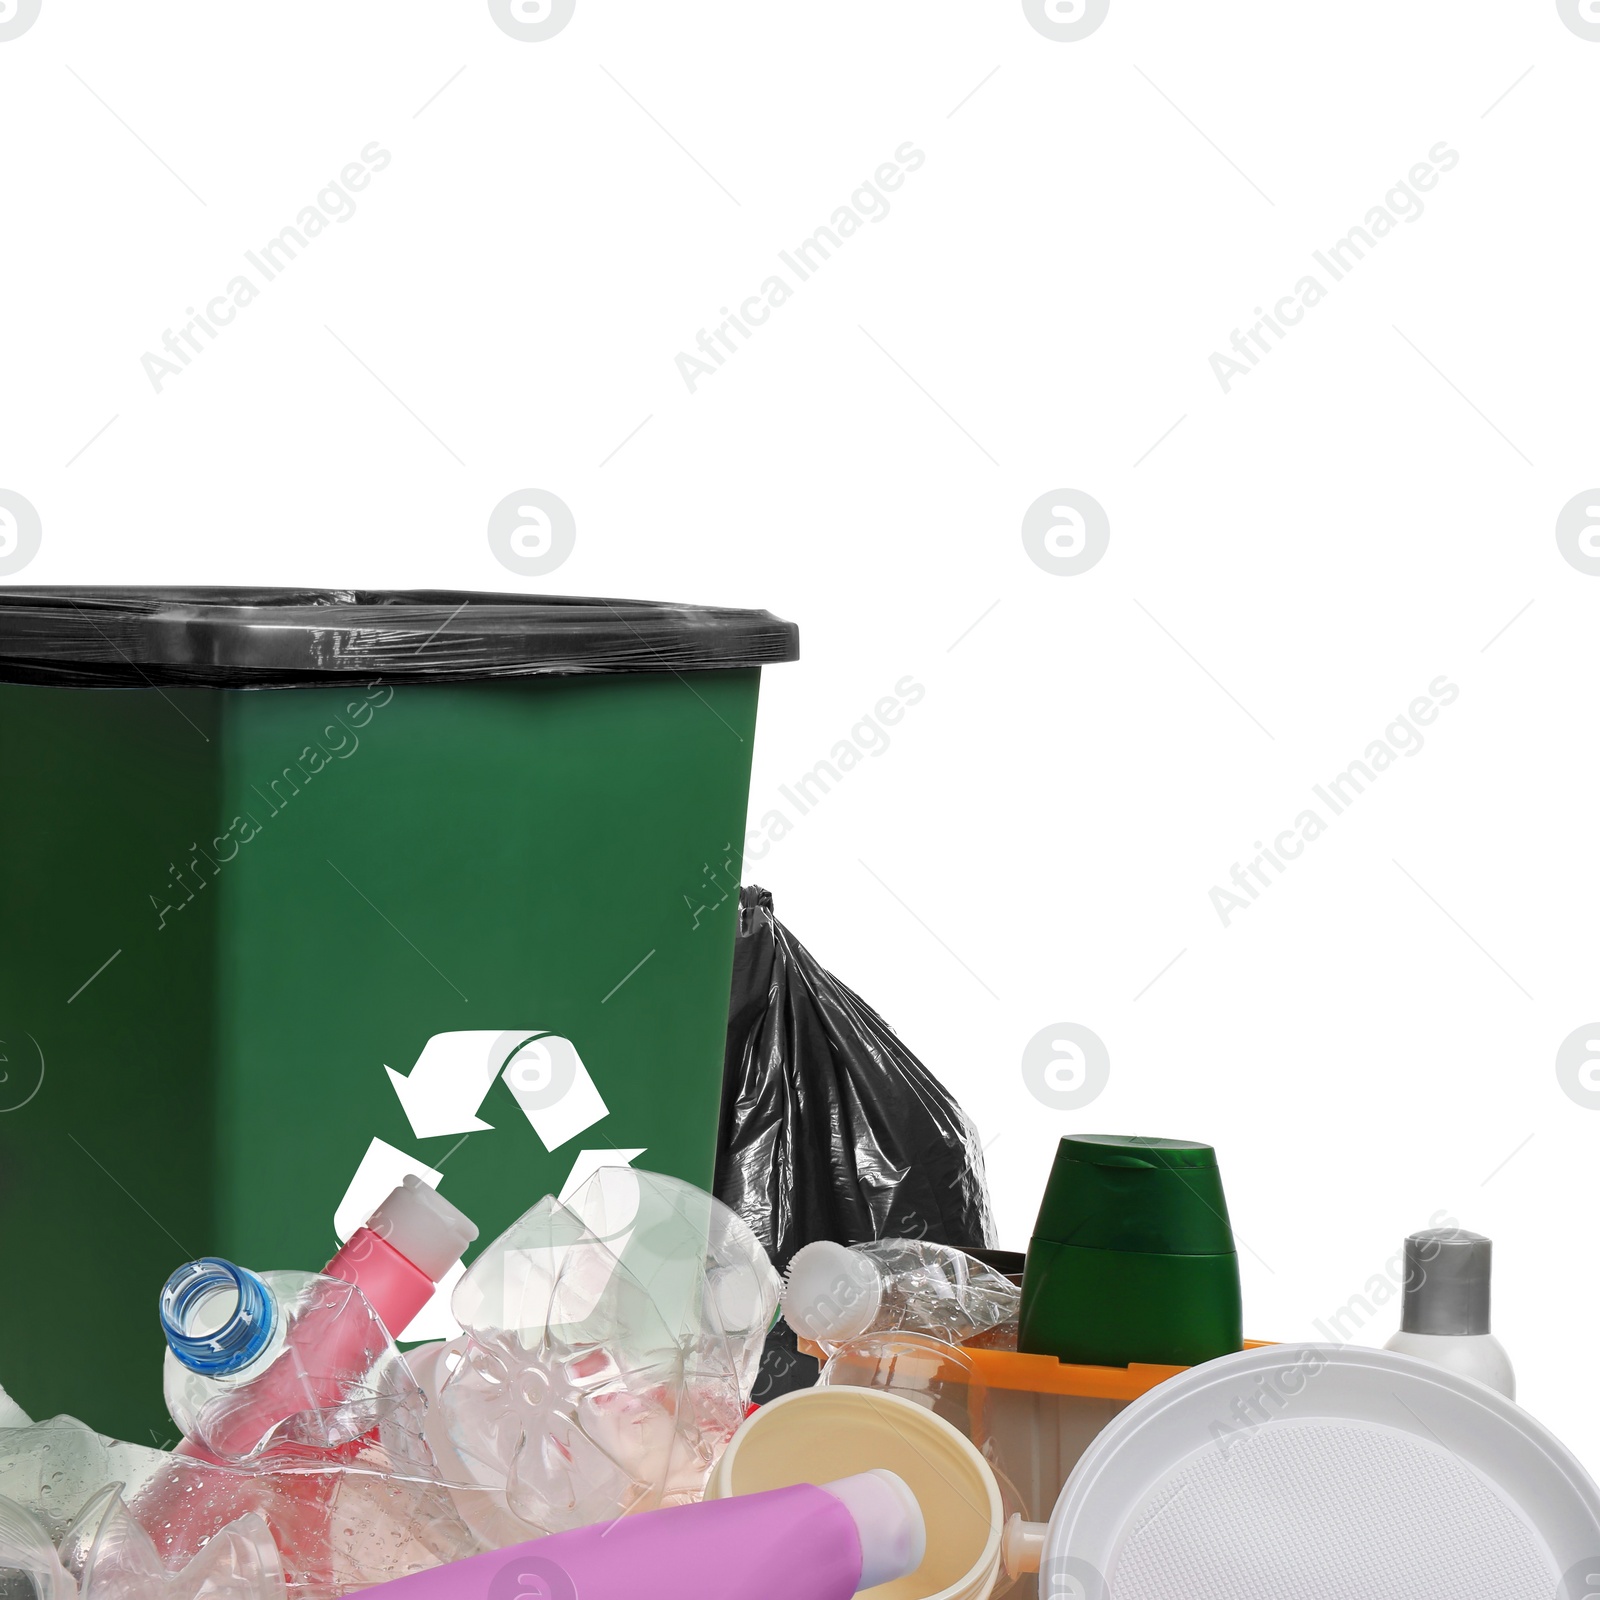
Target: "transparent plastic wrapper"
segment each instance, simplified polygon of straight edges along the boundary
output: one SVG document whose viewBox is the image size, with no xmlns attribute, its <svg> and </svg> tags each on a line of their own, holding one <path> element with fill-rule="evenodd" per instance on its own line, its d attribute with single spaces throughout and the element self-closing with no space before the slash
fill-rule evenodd
<svg viewBox="0 0 1600 1600">
<path fill-rule="evenodd" d="M 288 1600 L 323 1600 L 472 1554 L 482 1547 L 459 1517 L 423 1442 L 396 1418 L 346 1450 L 338 1465 L 291 1450 L 266 1458 L 271 1466 L 242 1470 L 105 1438 L 71 1417 L 59 1417 L 17 1429 L 0 1429 L 0 1497 L 25 1509 L 44 1526 L 51 1540 L 62 1541 L 108 1485 L 120 1485 L 127 1512 L 150 1539 L 162 1568 L 179 1572 L 209 1548 L 221 1530 L 252 1516 L 265 1525 L 279 1553 Z"/>
<path fill-rule="evenodd" d="M 496 1531 L 519 1529 L 524 1538 L 701 1498 L 715 1462 L 745 1416 L 765 1337 L 776 1315 L 779 1281 L 759 1241 L 738 1218 L 703 1191 L 672 1178 L 627 1168 L 606 1168 L 564 1202 L 548 1196 L 483 1251 L 456 1288 L 452 1309 L 467 1333 L 437 1353 L 439 1414 L 457 1459 L 511 1516 Z"/>
<path fill-rule="evenodd" d="M 775 917 L 770 892 L 752 885 L 740 891 L 715 1188 L 717 1197 L 746 1220 L 781 1271 L 802 1246 L 822 1239 L 849 1245 L 890 1238 L 923 1239 L 964 1249 L 992 1245 L 996 1239 L 980 1141 L 966 1113 L 873 1009 L 819 964 Z M 815 1363 L 798 1354 L 791 1331 L 782 1325 L 771 1338 L 756 1398 L 763 1401 L 815 1380 Z"/>
<path fill-rule="evenodd" d="M 899 1331 L 927 1335 L 953 1345 L 1017 1322 L 1022 1292 L 1008 1278 L 958 1249 L 920 1239 L 887 1239 L 850 1247 L 823 1240 L 804 1246 L 790 1261 L 782 1296 L 783 1315 L 791 1330 L 830 1353 L 843 1342 L 869 1334 Z"/>
</svg>

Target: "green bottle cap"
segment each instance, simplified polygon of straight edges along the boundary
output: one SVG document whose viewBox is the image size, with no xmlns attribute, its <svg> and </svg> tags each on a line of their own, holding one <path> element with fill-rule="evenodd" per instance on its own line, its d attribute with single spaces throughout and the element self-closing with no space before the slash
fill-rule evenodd
<svg viewBox="0 0 1600 1600">
<path fill-rule="evenodd" d="M 1034 1237 L 1085 1248 L 1149 1254 L 1208 1256 L 1234 1253 L 1235 1245 L 1215 1152 L 1209 1145 L 1165 1139 L 1104 1136 L 1070 1136 L 1062 1139 L 1034 1232 Z"/>
</svg>

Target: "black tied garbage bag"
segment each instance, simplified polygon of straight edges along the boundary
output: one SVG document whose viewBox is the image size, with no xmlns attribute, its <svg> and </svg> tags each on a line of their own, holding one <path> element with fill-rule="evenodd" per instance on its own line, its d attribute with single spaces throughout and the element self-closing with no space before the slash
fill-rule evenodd
<svg viewBox="0 0 1600 1600">
<path fill-rule="evenodd" d="M 717 1196 L 753 1228 L 781 1272 L 801 1245 L 824 1238 L 848 1245 L 884 1238 L 919 1238 L 960 1247 L 991 1247 L 995 1235 L 981 1152 L 974 1127 L 953 1097 L 913 1056 L 881 1017 L 819 964 L 775 917 L 770 892 L 753 886 L 741 889 L 715 1184 Z M 798 1353 L 792 1332 L 781 1321 L 770 1335 L 754 1397 L 758 1402 L 815 1382 L 817 1365 Z"/>
</svg>

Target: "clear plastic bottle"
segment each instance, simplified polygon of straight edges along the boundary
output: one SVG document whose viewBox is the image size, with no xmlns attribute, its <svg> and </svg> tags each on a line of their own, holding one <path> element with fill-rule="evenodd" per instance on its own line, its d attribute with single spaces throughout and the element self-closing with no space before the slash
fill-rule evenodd
<svg viewBox="0 0 1600 1600">
<path fill-rule="evenodd" d="M 891 1239 L 850 1247 L 822 1240 L 803 1247 L 791 1260 L 781 1301 L 784 1318 L 797 1335 L 831 1352 L 841 1344 L 871 1333 L 898 1331 L 926 1334 L 956 1345 L 1018 1317 L 1021 1290 L 1001 1274 L 958 1249 L 921 1240 Z"/>
<path fill-rule="evenodd" d="M 424 1423 L 462 1514 L 491 1548 L 703 1498 L 712 1469 L 745 1417 L 766 1337 L 776 1315 L 779 1281 L 762 1246 L 744 1221 L 710 1195 L 674 1178 L 628 1167 L 602 1168 L 564 1201 L 548 1195 L 483 1250 L 455 1289 L 452 1304 L 463 1337 L 425 1350 L 417 1373 L 437 1401 Z"/>
<path fill-rule="evenodd" d="M 130 1512 L 121 1495 L 121 1485 L 112 1482 L 91 1497 L 59 1545 L 58 1561 L 76 1583 L 67 1590 L 79 1600 L 287 1600 L 283 1562 L 266 1521 L 258 1514 L 246 1513 L 217 1530 L 181 1570 L 170 1570 L 162 1561 L 154 1541 Z"/>
<path fill-rule="evenodd" d="M 175 1271 L 162 1292 L 159 1315 L 168 1342 L 163 1389 L 171 1417 L 184 1434 L 220 1462 L 247 1464 L 279 1445 L 326 1454 L 354 1443 L 420 1396 L 378 1315 L 356 1285 L 324 1275 L 292 1272 L 254 1273 L 219 1258 L 201 1258 Z"/>
<path fill-rule="evenodd" d="M 390 1338 L 409 1324 L 478 1233 L 473 1222 L 430 1187 L 409 1174 L 318 1275 L 300 1272 L 254 1273 L 214 1256 L 187 1263 L 171 1275 L 160 1296 L 160 1320 L 168 1345 L 164 1383 L 169 1412 L 186 1437 L 179 1452 L 215 1462 L 246 1463 L 277 1443 L 330 1452 L 354 1441 L 418 1392 Z"/>
</svg>

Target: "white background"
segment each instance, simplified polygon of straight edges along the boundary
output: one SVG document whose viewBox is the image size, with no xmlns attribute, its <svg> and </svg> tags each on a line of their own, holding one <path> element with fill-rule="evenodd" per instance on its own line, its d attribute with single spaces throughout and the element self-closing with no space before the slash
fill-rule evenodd
<svg viewBox="0 0 1600 1600">
<path fill-rule="evenodd" d="M 18 583 L 177 582 L 507 588 L 762 605 L 801 624 L 804 659 L 766 674 L 752 825 L 908 673 L 927 695 L 745 878 L 771 887 L 788 926 L 884 1014 L 971 1110 L 988 1148 L 1004 1243 L 1021 1248 L 1060 1133 L 1104 1130 L 1204 1138 L 1219 1147 L 1243 1250 L 1250 1334 L 1313 1337 L 1440 1210 L 1497 1240 L 1498 1322 L 1532 1408 L 1600 1469 L 1593 1180 L 1600 1111 L 1562 1091 L 1557 1047 L 1600 1013 L 1596 991 L 1595 580 L 1557 550 L 1558 512 L 1599 478 L 1594 300 L 1600 47 L 1565 25 L 1555 2 L 1310 6 L 1119 0 L 1091 38 L 1053 43 L 1013 0 L 674 6 L 591 0 L 547 43 L 513 40 L 483 5 L 46 1 L 35 25 L 0 48 L 0 483 L 39 509 L 43 546 Z M 909 139 L 926 162 L 745 347 L 691 396 L 673 361 Z M 336 223 L 158 395 L 140 361 L 374 139 L 393 159 Z M 1224 927 L 1208 896 L 1443 673 L 1460 697 L 1261 899 Z M 1460 162 L 1260 366 L 1225 396 L 1208 362 L 1444 140 Z M 559 494 L 576 516 L 576 551 L 546 579 L 508 573 L 485 537 L 490 508 L 523 486 Z M 1027 1041 L 1061 1021 L 1093 1029 L 1110 1050 L 1111 1084 L 1090 1110 L 1043 1106 L 1021 1077 Z M 1043 571 L 1022 547 L 1023 511 L 1058 487 L 1094 495 L 1112 525 L 1107 556 L 1080 577 Z M 1380 1344 L 1397 1323 L 1390 1304 L 1354 1332 Z"/>
</svg>

